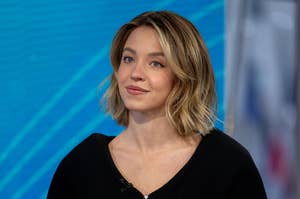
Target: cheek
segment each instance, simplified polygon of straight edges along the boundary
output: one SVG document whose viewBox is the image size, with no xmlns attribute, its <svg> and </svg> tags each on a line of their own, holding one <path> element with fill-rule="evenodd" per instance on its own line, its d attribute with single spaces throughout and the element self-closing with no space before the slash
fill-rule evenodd
<svg viewBox="0 0 300 199">
<path fill-rule="evenodd" d="M 117 72 L 115 72 L 115 76 L 117 80 L 118 84 L 120 84 L 123 80 L 124 82 L 124 80 L 126 76 L 126 72 L 123 68 L 123 67 L 120 66 Z"/>
<path fill-rule="evenodd" d="M 173 87 L 173 82 L 174 82 L 172 77 L 164 75 L 160 76 L 156 76 L 154 79 L 153 77 L 151 82 L 153 87 L 154 87 L 158 90 L 164 92 L 169 92 Z"/>
<path fill-rule="evenodd" d="M 115 71 L 115 75 L 114 73 L 117 82 L 119 93 L 120 94 L 122 99 L 123 99 L 125 92 L 124 87 L 126 84 L 128 73 L 126 69 L 125 71 L 123 66 L 122 68 L 121 65 L 116 73 Z"/>
<path fill-rule="evenodd" d="M 162 77 L 162 79 L 164 87 L 168 90 L 171 90 L 174 84 L 174 75 L 172 74 L 168 74 L 170 73 L 166 74 Z"/>
</svg>

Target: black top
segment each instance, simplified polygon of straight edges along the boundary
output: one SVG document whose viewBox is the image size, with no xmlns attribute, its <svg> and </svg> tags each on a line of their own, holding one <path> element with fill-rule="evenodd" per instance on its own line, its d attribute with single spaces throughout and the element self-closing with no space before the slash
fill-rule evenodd
<svg viewBox="0 0 300 199">
<path fill-rule="evenodd" d="M 217 130 L 213 130 L 202 139 L 192 156 L 179 172 L 164 185 L 149 195 L 147 199 L 248 199 L 267 199 L 261 178 L 255 165 L 247 150 L 227 135 Z M 108 144 L 114 137 L 96 133 L 91 135 L 72 150 L 60 163 L 55 173 L 50 186 L 47 199 L 102 199 L 106 198 L 117 199 L 142 199 L 146 198 L 135 188 L 125 180 L 115 165 L 108 149 Z"/>
</svg>

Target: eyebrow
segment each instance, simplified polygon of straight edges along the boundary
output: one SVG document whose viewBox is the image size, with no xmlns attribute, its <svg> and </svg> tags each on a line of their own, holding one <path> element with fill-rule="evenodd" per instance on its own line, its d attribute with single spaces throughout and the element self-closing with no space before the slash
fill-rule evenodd
<svg viewBox="0 0 300 199">
<path fill-rule="evenodd" d="M 147 55 L 154 57 L 157 56 L 163 56 L 164 58 L 164 53 L 162 52 L 152 52 Z M 137 54 L 136 51 L 129 47 L 125 47 L 123 50 L 123 52 L 128 51 L 134 54 Z"/>
</svg>

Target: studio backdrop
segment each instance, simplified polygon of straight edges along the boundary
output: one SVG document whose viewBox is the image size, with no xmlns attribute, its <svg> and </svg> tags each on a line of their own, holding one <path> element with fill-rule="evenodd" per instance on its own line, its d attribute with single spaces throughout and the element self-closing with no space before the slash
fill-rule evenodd
<svg viewBox="0 0 300 199">
<path fill-rule="evenodd" d="M 222 122 L 224 113 L 223 106 L 224 64 L 224 0 L 190 0 L 180 1 L 170 0 L 156 1 L 134 0 L 91 0 L 87 1 L 77 0 L 30 0 L 24 1 L 6 0 L 0 2 L 0 120 L 0 199 L 40 199 L 45 198 L 53 174 L 60 160 L 78 143 L 93 132 L 99 132 L 109 135 L 117 135 L 122 129 L 107 115 L 100 108 L 99 101 L 109 83 L 105 83 L 99 88 L 100 83 L 111 74 L 111 65 L 109 59 L 109 52 L 112 38 L 120 26 L 142 12 L 150 10 L 168 10 L 176 12 L 192 21 L 200 31 L 208 47 L 216 76 L 219 107 L 218 117 Z M 217 127 L 222 128 L 223 124 L 219 122 Z"/>
</svg>

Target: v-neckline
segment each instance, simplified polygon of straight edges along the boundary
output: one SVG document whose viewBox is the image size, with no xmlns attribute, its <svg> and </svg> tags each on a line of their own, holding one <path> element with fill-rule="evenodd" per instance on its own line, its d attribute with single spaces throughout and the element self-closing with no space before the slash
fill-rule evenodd
<svg viewBox="0 0 300 199">
<path fill-rule="evenodd" d="M 147 195 L 145 195 L 139 190 L 135 187 L 123 176 L 113 160 L 112 155 L 109 148 L 109 143 L 116 137 L 114 136 L 108 136 L 108 139 L 106 140 L 105 147 L 105 152 L 108 160 L 111 166 L 112 171 L 119 182 L 120 184 L 120 180 L 124 181 L 122 183 L 126 185 L 131 185 L 129 186 L 145 198 L 148 198 L 149 196 L 168 188 L 178 181 L 178 179 L 186 173 L 189 169 L 188 169 L 193 163 L 198 156 L 201 150 L 201 147 L 204 140 L 206 140 L 207 135 L 203 136 L 201 135 L 202 137 L 196 148 L 191 156 L 178 172 L 175 173 L 167 182 Z"/>
</svg>

